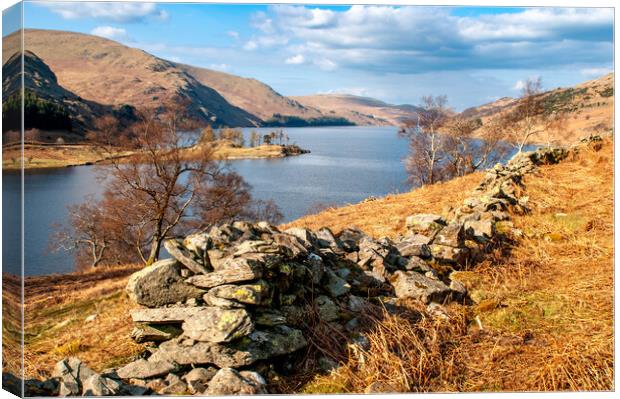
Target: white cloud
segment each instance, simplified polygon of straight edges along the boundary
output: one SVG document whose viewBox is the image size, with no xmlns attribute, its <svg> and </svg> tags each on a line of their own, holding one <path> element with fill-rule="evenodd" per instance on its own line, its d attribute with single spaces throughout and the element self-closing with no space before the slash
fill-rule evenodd
<svg viewBox="0 0 620 399">
<path fill-rule="evenodd" d="M 209 67 L 211 69 L 217 70 L 224 71 L 228 70 L 230 66 L 227 64 L 221 63 L 223 64 L 210 64 Z"/>
<path fill-rule="evenodd" d="M 581 74 L 587 77 L 597 77 L 605 75 L 610 73 L 614 71 L 610 68 L 602 67 L 594 67 L 592 68 L 585 68 L 580 70 Z"/>
<path fill-rule="evenodd" d="M 166 11 L 158 9 L 156 3 L 135 3 L 113 2 L 104 2 L 100 3 L 92 2 L 53 2 L 48 3 L 38 3 L 65 19 L 71 20 L 89 18 L 110 21 L 119 23 L 132 22 L 138 22 L 150 17 L 156 18 L 162 20 L 166 20 L 170 17 Z"/>
<path fill-rule="evenodd" d="M 519 91 L 523 89 L 524 89 L 525 85 L 524 81 L 520 80 L 518 80 L 513 87 L 513 90 L 517 90 Z"/>
<path fill-rule="evenodd" d="M 286 64 L 290 64 L 295 65 L 302 64 L 305 62 L 305 58 L 302 54 L 298 54 L 296 55 L 295 55 L 286 59 L 285 62 Z"/>
<path fill-rule="evenodd" d="M 238 40 L 240 36 L 238 31 L 228 31 L 227 34 L 230 37 L 236 40 Z"/>
<path fill-rule="evenodd" d="M 128 39 L 127 33 L 125 29 L 108 26 L 99 26 L 91 30 L 91 34 L 102 37 L 115 40 Z"/>
<path fill-rule="evenodd" d="M 340 66 L 357 68 L 374 72 L 415 73 L 438 70 L 508 69 L 537 69 L 553 65 L 602 63 L 609 61 L 613 53 L 613 8 L 532 8 L 522 12 L 464 17 L 452 15 L 450 8 L 430 7 L 355 6 L 339 11 L 300 6 L 280 5 L 270 7 L 268 12 L 255 13 L 252 24 L 262 33 L 245 44 L 245 48 L 255 50 L 268 45 L 288 45 L 286 51 L 303 56 L 321 68 L 329 70 Z M 289 39 L 286 44 L 281 38 Z"/>
</svg>

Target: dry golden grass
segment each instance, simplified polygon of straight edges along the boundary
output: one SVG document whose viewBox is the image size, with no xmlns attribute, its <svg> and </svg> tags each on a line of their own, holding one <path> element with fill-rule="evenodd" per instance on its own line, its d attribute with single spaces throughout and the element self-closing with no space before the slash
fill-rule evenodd
<svg viewBox="0 0 620 399">
<path fill-rule="evenodd" d="M 584 150 L 572 159 L 555 166 L 544 167 L 526 179 L 526 190 L 531 199 L 532 214 L 514 217 L 515 224 L 524 231 L 526 237 L 511 248 L 509 253 L 498 251 L 473 269 L 458 273 L 478 306 L 452 305 L 448 307 L 450 322 L 432 321 L 423 310 L 412 306 L 403 312 L 422 313 L 422 321 L 412 321 L 401 315 L 385 315 L 372 326 L 369 335 L 372 345 L 368 352 L 350 357 L 333 373 L 311 379 L 301 390 L 308 393 L 361 392 L 372 388 L 387 392 L 436 391 L 501 391 L 612 390 L 613 384 L 613 145 L 607 142 L 601 151 Z M 358 205 L 358 213 L 366 214 L 367 208 L 383 209 L 380 202 Z M 321 214 L 311 221 L 336 221 Z M 338 229 L 337 221 L 329 226 Z"/>
<path fill-rule="evenodd" d="M 376 238 L 385 237 L 394 237 L 405 231 L 405 217 L 417 213 L 441 213 L 449 208 L 460 204 L 480 182 L 483 174 L 475 173 L 458 179 L 429 186 L 425 186 L 405 194 L 391 195 L 372 201 L 336 208 L 331 208 L 314 215 L 309 215 L 282 226 L 283 228 L 298 227 L 304 227 L 315 229 L 325 226 L 329 227 L 336 233 L 347 227 L 354 226 Z"/>
</svg>

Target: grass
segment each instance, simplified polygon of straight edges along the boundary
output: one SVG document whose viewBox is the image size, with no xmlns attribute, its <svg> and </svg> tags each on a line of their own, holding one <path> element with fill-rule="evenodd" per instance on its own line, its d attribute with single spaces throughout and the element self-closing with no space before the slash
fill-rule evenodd
<svg viewBox="0 0 620 399">
<path fill-rule="evenodd" d="M 613 145 L 608 139 L 600 151 L 586 149 L 559 165 L 542 167 L 534 174 L 526 177 L 526 193 L 530 198 L 531 213 L 513 216 L 514 225 L 523 231 L 523 237 L 507 248 L 489 253 L 487 260 L 454 275 L 467 286 L 474 302 L 473 306 L 453 304 L 446 307 L 447 319 L 435 317 L 414 302 L 401 302 L 397 314 L 387 313 L 379 306 L 369 309 L 362 324 L 366 327 L 371 349 L 365 350 L 353 349 L 334 329 L 308 316 L 310 345 L 294 376 L 277 380 L 273 390 L 286 393 L 395 392 L 613 390 Z M 29 376 L 44 375 L 66 354 L 76 354 L 96 370 L 122 363 L 143 349 L 128 338 L 132 325 L 127 313 L 131 304 L 122 290 L 131 269 L 91 272 L 53 279 L 33 278 L 27 288 L 32 320 L 27 321 L 26 371 Z M 336 231 L 353 224 L 376 237 L 397 235 L 404 232 L 404 217 L 417 212 L 442 212 L 460 203 L 479 182 L 481 175 L 472 176 L 360 204 L 328 209 L 285 226 L 329 227 Z M 330 373 L 316 374 L 316 357 L 327 354 L 341 365 Z M 99 315 L 93 323 L 83 321 L 91 314 Z"/>
</svg>

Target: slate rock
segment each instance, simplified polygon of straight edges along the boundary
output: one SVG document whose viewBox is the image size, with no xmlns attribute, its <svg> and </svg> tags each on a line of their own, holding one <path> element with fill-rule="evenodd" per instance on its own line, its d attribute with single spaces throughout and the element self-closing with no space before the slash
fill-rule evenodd
<svg viewBox="0 0 620 399">
<path fill-rule="evenodd" d="M 248 256 L 243 256 L 236 258 L 230 258 L 226 259 L 218 270 L 207 274 L 197 275 L 191 277 L 186 280 L 187 283 L 204 288 L 210 288 L 225 284 L 249 281 L 258 278 L 262 277 L 263 271 L 263 266 L 259 259 Z"/>
<path fill-rule="evenodd" d="M 130 315 L 135 323 L 178 324 L 198 313 L 206 307 L 187 307 L 176 306 L 172 307 L 147 309 L 136 309 L 130 310 Z"/>
<path fill-rule="evenodd" d="M 76 357 L 69 357 L 57 362 L 52 373 L 52 377 L 59 379 L 59 396 L 76 396 L 81 394 L 82 392 L 84 382 L 92 376 L 97 375 L 94 371 L 86 366 L 81 360 Z"/>
<path fill-rule="evenodd" d="M 205 259 L 190 251 L 184 247 L 182 241 L 175 239 L 170 239 L 165 241 L 164 242 L 164 247 L 172 257 L 176 259 L 191 271 L 197 274 L 207 273 L 212 270 L 211 264 L 204 264 Z"/>
<path fill-rule="evenodd" d="M 133 340 L 138 343 L 151 342 L 162 342 L 176 337 L 182 334 L 182 329 L 174 325 L 160 324 L 148 324 L 140 323 L 135 326 L 130 335 Z"/>
<path fill-rule="evenodd" d="M 181 275 L 181 267 L 178 261 L 174 259 L 166 259 L 157 262 L 131 275 L 127 284 L 126 290 L 131 300 L 141 305 L 149 307 L 156 307 L 185 301 L 192 298 L 200 298 L 205 291 L 186 283 Z"/>
<path fill-rule="evenodd" d="M 228 342 L 241 337 L 247 335 L 253 331 L 254 325 L 248 312 L 244 309 L 224 309 L 216 307 L 205 307 L 199 312 L 186 319 L 182 326 L 185 335 L 190 338 L 199 341 L 219 343 L 220 342 Z"/>
<path fill-rule="evenodd" d="M 394 287 L 395 295 L 399 298 L 410 298 L 419 300 L 425 303 L 435 302 L 442 303 L 450 296 L 451 292 L 449 287 L 439 280 L 432 279 L 426 276 L 416 272 L 409 272 L 397 271 L 392 278 L 391 282 Z"/>
<path fill-rule="evenodd" d="M 172 362 L 162 360 L 164 361 L 139 359 L 118 369 L 117 372 L 118 376 L 123 379 L 146 379 L 165 375 L 176 370 L 178 366 Z"/>
<path fill-rule="evenodd" d="M 121 391 L 121 382 L 109 378 L 103 377 L 97 374 L 95 374 L 90 377 L 84 381 L 83 386 L 83 396 L 109 396 L 118 395 Z"/>
<path fill-rule="evenodd" d="M 440 215 L 432 214 L 415 214 L 417 215 L 412 215 L 406 218 L 406 226 L 409 231 L 415 233 L 420 234 L 426 236 L 433 237 L 435 233 L 445 225 L 445 221 Z"/>
<path fill-rule="evenodd" d="M 257 372 L 239 372 L 231 368 L 223 368 L 217 372 L 210 382 L 205 394 L 210 395 L 224 396 L 229 395 L 246 395 L 265 394 L 267 393 L 265 380 Z"/>
</svg>

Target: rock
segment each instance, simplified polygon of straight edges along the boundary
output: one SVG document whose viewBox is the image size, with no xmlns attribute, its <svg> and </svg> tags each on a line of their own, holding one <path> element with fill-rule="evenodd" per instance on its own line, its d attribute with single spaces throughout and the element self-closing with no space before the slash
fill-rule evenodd
<svg viewBox="0 0 620 399">
<path fill-rule="evenodd" d="M 368 394 L 377 393 L 393 393 L 398 392 L 394 387 L 387 383 L 379 381 L 375 381 L 366 387 L 364 393 Z"/>
<path fill-rule="evenodd" d="M 339 319 L 339 315 L 340 309 L 329 297 L 323 295 L 316 298 L 315 303 L 317 307 L 320 318 L 325 321 L 330 322 Z"/>
<path fill-rule="evenodd" d="M 293 259 L 308 256 L 308 251 L 302 241 L 297 237 L 292 235 L 286 234 L 274 234 L 272 237 L 277 245 L 286 250 L 289 259 Z"/>
<path fill-rule="evenodd" d="M 324 248 L 329 248 L 338 251 L 342 251 L 342 245 L 339 240 L 338 240 L 330 229 L 326 227 L 321 227 L 316 233 L 317 238 L 319 247 Z"/>
<path fill-rule="evenodd" d="M 177 260 L 194 273 L 199 274 L 207 273 L 212 270 L 211 264 L 205 264 L 199 263 L 209 259 L 208 258 L 200 257 L 196 254 L 191 252 L 184 247 L 181 241 L 174 239 L 171 239 L 164 241 L 164 246 L 171 256 Z"/>
<path fill-rule="evenodd" d="M 429 278 L 419 273 L 413 272 L 409 272 L 397 271 L 392 278 L 391 282 L 394 287 L 395 293 L 398 298 L 410 298 L 419 300 L 425 303 L 434 302 L 442 303 L 451 295 L 451 289 L 439 280 Z"/>
<path fill-rule="evenodd" d="M 230 244 L 238 239 L 243 235 L 242 231 L 228 224 L 224 224 L 219 226 L 214 226 L 209 230 L 208 235 L 212 239 L 215 246 L 225 246 Z"/>
<path fill-rule="evenodd" d="M 59 379 L 59 396 L 77 396 L 81 394 L 84 382 L 92 376 L 96 375 L 96 373 L 85 365 L 83 364 L 81 360 L 75 357 L 69 357 L 57 362 L 51 376 Z"/>
<path fill-rule="evenodd" d="M 254 325 L 248 312 L 244 309 L 224 309 L 216 307 L 205 307 L 201 311 L 186 319 L 182 326 L 185 335 L 190 338 L 199 341 L 219 343 L 220 342 L 229 342 L 233 340 L 247 335 L 253 331 Z"/>
<path fill-rule="evenodd" d="M 130 310 L 130 315 L 135 323 L 147 323 L 170 324 L 180 323 L 200 312 L 200 311 L 206 307 L 182 307 L 176 306 L 174 307 L 146 309 L 136 309 Z"/>
<path fill-rule="evenodd" d="M 339 241 L 340 240 L 342 248 L 347 252 L 354 252 L 359 250 L 358 243 L 365 237 L 369 237 L 364 233 L 357 229 L 347 228 L 342 230 L 338 236 Z"/>
<path fill-rule="evenodd" d="M 215 289 L 211 289 L 203 296 L 203 300 L 207 306 L 216 307 L 231 309 L 234 308 L 245 308 L 245 305 L 239 302 L 232 300 L 223 298 L 216 296 L 217 292 Z"/>
<path fill-rule="evenodd" d="M 118 376 L 123 379 L 132 379 L 130 378 L 143 379 L 165 375 L 176 370 L 177 366 L 173 362 L 165 361 L 139 359 L 133 362 L 132 362 L 117 370 Z"/>
<path fill-rule="evenodd" d="M 449 288 L 453 291 L 452 298 L 459 301 L 466 299 L 464 298 L 467 298 L 467 289 L 464 284 L 456 280 L 451 280 Z"/>
<path fill-rule="evenodd" d="M 481 220 L 477 221 L 469 221 L 465 222 L 464 227 L 466 236 L 480 243 L 486 243 L 489 239 L 493 237 L 494 233 L 494 224 L 489 220 Z"/>
<path fill-rule="evenodd" d="M 261 240 L 247 240 L 242 242 L 235 247 L 233 252 L 234 256 L 240 256 L 249 253 L 258 253 L 275 254 L 279 254 L 283 252 L 280 246 L 273 242 L 269 242 Z"/>
<path fill-rule="evenodd" d="M 455 264 L 464 264 L 467 258 L 469 252 L 467 248 L 456 248 L 449 246 L 434 244 L 430 246 L 432 257 L 438 261 Z"/>
<path fill-rule="evenodd" d="M 262 277 L 263 270 L 262 265 L 258 259 L 247 256 L 236 258 L 230 258 L 226 259 L 218 270 L 207 274 L 193 276 L 187 279 L 186 282 L 199 287 L 210 288 L 225 284 L 248 281 Z"/>
<path fill-rule="evenodd" d="M 430 237 L 434 237 L 434 234 L 439 230 L 445 225 L 445 221 L 440 215 L 430 214 L 415 214 L 417 215 L 412 215 L 406 218 L 406 226 L 409 231 L 415 233 Z"/>
<path fill-rule="evenodd" d="M 330 372 L 338 368 L 338 362 L 331 358 L 325 356 L 321 356 L 318 360 L 318 367 L 320 371 L 325 372 L 325 373 Z"/>
<path fill-rule="evenodd" d="M 314 285 L 318 285 L 322 279 L 324 275 L 326 269 L 323 261 L 321 257 L 314 253 L 310 253 L 307 258 L 309 268 L 312 278 L 312 282 Z"/>
<path fill-rule="evenodd" d="M 253 313 L 253 319 L 255 324 L 259 325 L 272 327 L 273 326 L 286 324 L 286 318 L 283 314 L 278 311 L 274 309 L 262 309 L 260 310 L 255 310 Z"/>
<path fill-rule="evenodd" d="M 333 297 L 337 297 L 345 294 L 350 291 L 351 287 L 346 281 L 337 275 L 331 270 L 327 268 L 326 273 L 326 283 L 324 287 L 329 293 Z"/>
<path fill-rule="evenodd" d="M 422 259 L 416 256 L 411 256 L 408 260 L 407 264 L 404 266 L 405 270 L 411 271 L 426 272 L 431 270 L 430 266 Z M 429 252 L 430 254 L 430 250 L 429 248 Z"/>
<path fill-rule="evenodd" d="M 141 305 L 149 307 L 156 307 L 179 302 L 184 302 L 191 298 L 200 298 L 205 291 L 186 283 L 181 275 L 181 265 L 174 259 L 165 259 L 157 262 L 131 275 L 127 285 L 126 290 L 131 300 Z"/>
<path fill-rule="evenodd" d="M 419 234 L 413 234 L 406 237 L 395 246 L 397 250 L 401 256 L 408 257 L 413 256 L 426 258 L 430 257 L 430 250 L 428 246 L 431 240 L 429 237 Z"/>
<path fill-rule="evenodd" d="M 454 223 L 450 223 L 438 231 L 433 241 L 433 244 L 448 246 L 455 248 L 462 247 L 464 238 L 464 233 L 463 224 L 456 222 Z"/>
<path fill-rule="evenodd" d="M 174 325 L 144 324 L 138 324 L 132 331 L 130 335 L 132 339 L 138 343 L 151 342 L 162 342 L 176 337 L 182 334 L 182 329 Z"/>
<path fill-rule="evenodd" d="M 232 300 L 242 303 L 256 305 L 265 305 L 269 304 L 271 298 L 270 295 L 271 291 L 269 283 L 264 280 L 258 280 L 255 284 L 232 285 L 224 285 L 213 288 L 208 292 L 218 298 Z"/>
<path fill-rule="evenodd" d="M 191 393 L 195 394 L 204 392 L 209 382 L 218 371 L 213 367 L 209 367 L 207 368 L 194 368 L 183 377 L 184 378 Z"/>
<path fill-rule="evenodd" d="M 224 396 L 229 395 L 244 395 L 267 394 L 266 383 L 262 377 L 256 373 L 244 373 L 244 375 L 231 368 L 224 368 L 219 370 L 210 382 L 205 394 L 210 395 Z"/>
<path fill-rule="evenodd" d="M 285 233 L 292 235 L 298 238 L 301 242 L 304 247 L 309 251 L 319 248 L 318 240 L 315 234 L 311 230 L 304 228 L 290 228 L 286 230 L 285 229 Z"/>
<path fill-rule="evenodd" d="M 168 374 L 164 381 L 166 386 L 158 391 L 159 394 L 164 395 L 180 395 L 185 393 L 188 389 L 187 385 L 178 375 L 174 374 Z"/>
<path fill-rule="evenodd" d="M 265 221 L 261 221 L 256 224 L 255 227 L 256 230 L 262 233 L 275 234 L 280 233 L 280 230 L 276 227 L 272 225 Z"/>
<path fill-rule="evenodd" d="M 84 381 L 83 388 L 83 396 L 108 396 L 117 395 L 120 393 L 122 384 L 118 381 L 109 378 L 103 377 L 97 374 L 95 374 L 90 377 Z"/>
<path fill-rule="evenodd" d="M 213 243 L 211 239 L 208 234 L 204 233 L 197 233 L 189 235 L 183 239 L 182 243 L 185 248 L 196 256 L 199 262 L 204 265 L 210 265 L 210 260 L 209 256 L 208 251 L 213 248 Z"/>
<path fill-rule="evenodd" d="M 426 309 L 428 313 L 437 318 L 443 319 L 444 320 L 448 320 L 450 319 L 449 315 L 444 306 L 441 305 L 437 303 L 431 303 L 429 304 L 428 304 Z"/>
<path fill-rule="evenodd" d="M 92 322 L 96 320 L 98 316 L 97 314 L 92 314 L 88 316 L 87 316 L 84 321 L 87 323 Z"/>
<path fill-rule="evenodd" d="M 368 301 L 364 298 L 353 295 L 350 295 L 348 300 L 347 307 L 353 312 L 359 313 L 363 311 L 368 305 Z"/>
</svg>

